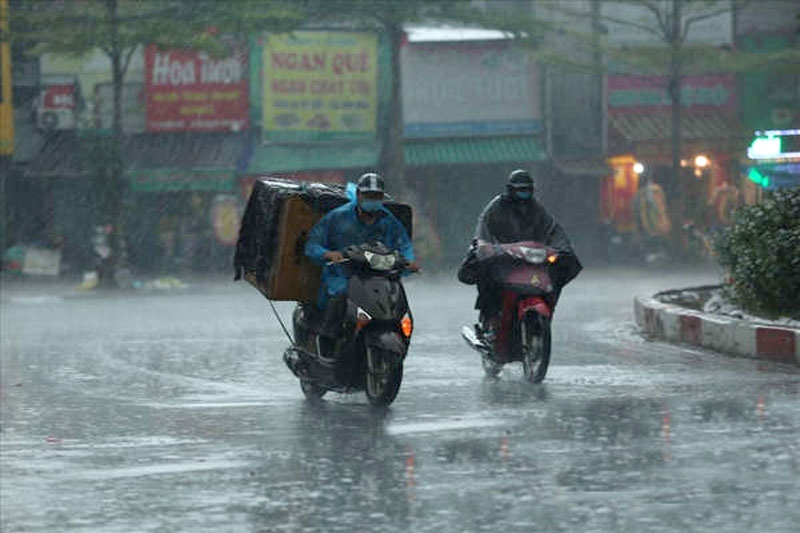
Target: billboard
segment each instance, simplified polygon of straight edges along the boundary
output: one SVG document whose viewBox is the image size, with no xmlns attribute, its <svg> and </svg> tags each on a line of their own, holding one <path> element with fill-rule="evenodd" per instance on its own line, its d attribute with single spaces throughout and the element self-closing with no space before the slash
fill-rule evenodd
<svg viewBox="0 0 800 533">
<path fill-rule="evenodd" d="M 0 156 L 13 156 L 14 148 L 12 85 L 10 44 L 6 37 L 8 33 L 8 7 L 7 0 L 0 0 L 0 35 L 2 39 L 0 43 Z"/>
<path fill-rule="evenodd" d="M 608 112 L 614 114 L 630 113 L 635 114 L 656 111 L 666 111 L 672 106 L 667 89 L 667 78 L 659 76 L 607 76 Z M 733 114 L 737 108 L 736 79 L 731 73 L 720 75 L 688 76 L 681 79 L 681 96 L 682 106 L 690 111 L 721 111 Z"/>
<path fill-rule="evenodd" d="M 507 42 L 445 42 L 411 44 L 403 49 L 401 58 L 403 75 L 402 90 L 405 137 L 522 134 L 538 133 L 541 129 L 540 96 L 540 80 L 537 68 L 526 51 Z"/>
<path fill-rule="evenodd" d="M 146 130 L 152 132 L 187 131 L 239 131 L 249 127 L 248 99 L 247 54 L 241 51 L 222 58 L 214 58 L 202 52 L 187 50 L 160 50 L 155 46 L 147 46 L 145 55 Z"/>
<path fill-rule="evenodd" d="M 291 132 L 304 135 L 309 139 L 341 138 L 374 136 L 376 126 L 378 69 L 377 62 L 377 37 L 369 33 L 334 31 L 298 31 L 290 34 L 264 36 L 263 49 L 263 81 L 262 126 L 266 136 Z"/>
</svg>

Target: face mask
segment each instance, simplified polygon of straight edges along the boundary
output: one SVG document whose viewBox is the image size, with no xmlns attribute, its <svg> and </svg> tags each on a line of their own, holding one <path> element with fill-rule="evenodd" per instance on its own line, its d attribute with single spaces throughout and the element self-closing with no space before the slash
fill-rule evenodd
<svg viewBox="0 0 800 533">
<path fill-rule="evenodd" d="M 517 199 L 524 200 L 530 200 L 532 197 L 532 192 L 530 191 L 519 191 L 514 193 L 514 194 Z"/>
<path fill-rule="evenodd" d="M 367 199 L 361 201 L 360 205 L 361 209 L 365 212 L 372 213 L 376 212 L 380 210 L 383 204 L 382 200 L 365 200 Z"/>
</svg>

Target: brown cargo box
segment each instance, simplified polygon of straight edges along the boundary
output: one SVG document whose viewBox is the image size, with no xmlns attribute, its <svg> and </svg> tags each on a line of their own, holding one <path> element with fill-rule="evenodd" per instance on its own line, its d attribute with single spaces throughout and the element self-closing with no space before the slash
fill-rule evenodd
<svg viewBox="0 0 800 533">
<path fill-rule="evenodd" d="M 278 239 L 272 266 L 265 280 L 259 281 L 254 272 L 245 273 L 245 279 L 271 300 L 282 300 L 310 302 L 316 299 L 321 273 L 321 267 L 313 263 L 303 252 L 308 232 L 323 215 L 315 211 L 302 198 L 295 196 L 284 200 L 279 218 L 277 235 Z"/>
<path fill-rule="evenodd" d="M 304 252 L 307 236 L 312 227 L 329 211 L 349 201 L 344 188 L 317 183 L 305 183 L 266 177 L 256 180 L 243 217 L 234 259 L 235 279 L 243 278 L 255 287 L 268 299 L 307 302 L 315 301 L 320 281 L 321 267 L 311 262 Z M 412 211 L 409 205 L 387 200 L 386 206 L 403 224 L 412 235 Z"/>
</svg>

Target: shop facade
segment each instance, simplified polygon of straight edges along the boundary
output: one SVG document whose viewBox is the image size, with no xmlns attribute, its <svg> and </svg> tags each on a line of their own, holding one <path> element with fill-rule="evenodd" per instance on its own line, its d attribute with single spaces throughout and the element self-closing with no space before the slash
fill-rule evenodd
<svg viewBox="0 0 800 533">
<path fill-rule="evenodd" d="M 420 222 L 416 240 L 431 262 L 438 262 L 445 266 L 457 265 L 469 245 L 478 216 L 483 208 L 494 196 L 503 191 L 507 175 L 515 168 L 531 169 L 546 159 L 542 146 L 541 81 L 538 69 L 527 50 L 513 44 L 502 33 L 483 30 L 461 31 L 432 28 L 407 28 L 408 40 L 401 53 L 406 177 L 415 192 Z"/>
<path fill-rule="evenodd" d="M 736 79 L 733 75 L 686 76 L 681 80 L 682 110 L 680 169 L 676 176 L 672 168 L 672 126 L 671 103 L 666 90 L 665 77 L 616 75 L 607 78 L 607 113 L 610 164 L 615 172 L 603 181 L 601 196 L 601 210 L 609 227 L 621 234 L 635 233 L 670 239 L 680 246 L 683 231 L 690 227 L 708 229 L 729 223 L 732 210 L 741 203 L 747 185 L 740 180 L 739 154 L 746 141 L 739 114 Z M 663 192 L 663 201 L 636 202 L 641 186 L 646 183 Z"/>
</svg>

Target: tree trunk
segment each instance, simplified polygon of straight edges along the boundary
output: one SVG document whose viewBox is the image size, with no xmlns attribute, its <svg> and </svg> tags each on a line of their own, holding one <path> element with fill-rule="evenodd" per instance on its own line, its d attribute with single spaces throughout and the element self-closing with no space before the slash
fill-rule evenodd
<svg viewBox="0 0 800 533">
<path fill-rule="evenodd" d="M 401 64 L 400 57 L 404 34 L 402 24 L 393 19 L 383 24 L 388 36 L 391 56 L 391 90 L 387 120 L 387 127 L 381 128 L 382 136 L 382 144 L 379 165 L 379 171 L 387 179 L 387 183 L 402 195 L 407 187 L 405 181 L 405 165 L 403 145 L 403 115 L 401 93 Z"/>
<path fill-rule="evenodd" d="M 607 130 L 605 106 L 606 106 L 606 101 L 603 51 L 600 45 L 601 25 L 601 0 L 592 0 L 591 7 L 591 13 L 592 21 L 591 25 L 592 35 L 592 45 L 593 49 L 592 60 L 593 69 L 596 77 L 595 81 L 599 97 L 597 103 L 596 113 L 595 117 L 597 122 L 600 138 L 598 155 L 605 156 L 607 149 Z"/>
<path fill-rule="evenodd" d="M 672 177 L 675 181 L 677 194 L 677 204 L 672 212 L 680 216 L 682 213 L 682 207 L 684 203 L 683 190 L 681 183 L 682 130 L 681 68 L 681 59 L 680 55 L 682 46 L 681 26 L 682 18 L 682 0 L 673 0 L 672 19 L 670 38 L 670 70 L 668 88 L 671 104 L 671 143 Z M 675 220 L 672 227 L 680 227 L 681 220 Z"/>
<path fill-rule="evenodd" d="M 124 75 L 122 65 L 122 50 L 118 39 L 119 31 L 119 23 L 118 4 L 117 0 L 106 0 L 109 13 L 111 33 L 111 52 L 110 57 L 112 70 L 113 110 L 112 122 L 111 149 L 106 188 L 105 203 L 108 210 L 108 216 L 113 228 L 110 245 L 111 249 L 110 271 L 112 275 L 118 268 L 126 266 L 124 197 L 126 189 L 123 182 L 121 153 L 122 135 L 122 95 Z M 106 279 L 104 285 L 115 285 L 113 280 Z"/>
</svg>

